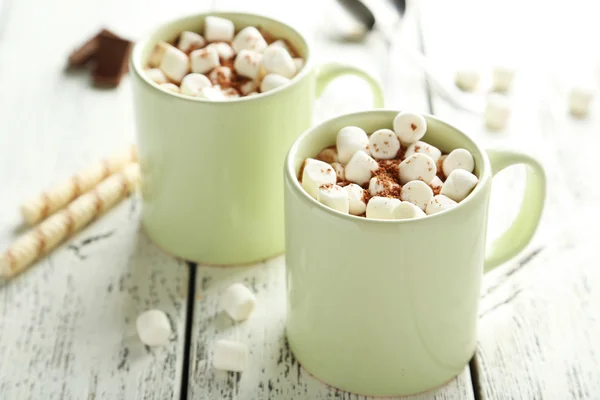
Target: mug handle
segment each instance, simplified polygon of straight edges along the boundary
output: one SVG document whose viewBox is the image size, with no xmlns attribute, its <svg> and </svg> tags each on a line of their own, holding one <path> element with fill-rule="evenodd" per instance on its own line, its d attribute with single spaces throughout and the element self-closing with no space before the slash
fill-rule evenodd
<svg viewBox="0 0 600 400">
<path fill-rule="evenodd" d="M 369 85 L 373 95 L 373 106 L 376 108 L 382 108 L 384 104 L 384 99 L 383 90 L 379 82 L 373 77 L 365 71 L 355 67 L 334 62 L 321 65 L 317 68 L 316 90 L 317 98 L 321 95 L 327 85 L 337 78 L 344 75 L 354 75 L 366 81 Z"/>
<path fill-rule="evenodd" d="M 484 270 L 486 272 L 496 267 L 519 253 L 529 242 L 533 236 L 539 223 L 544 205 L 546 193 L 546 177 L 543 167 L 536 159 L 521 153 L 505 150 L 487 150 L 492 170 L 492 176 L 512 165 L 523 164 L 527 166 L 526 183 L 525 191 L 520 210 L 514 222 L 500 237 L 493 242 L 485 257 Z"/>
</svg>

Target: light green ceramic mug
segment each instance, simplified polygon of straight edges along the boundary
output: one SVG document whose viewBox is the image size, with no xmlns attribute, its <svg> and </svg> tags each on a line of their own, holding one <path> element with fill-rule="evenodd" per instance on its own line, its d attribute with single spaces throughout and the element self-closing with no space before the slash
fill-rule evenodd
<svg viewBox="0 0 600 400">
<path fill-rule="evenodd" d="M 284 248 L 283 203 L 283 183 L 281 172 L 287 150 L 300 134 L 311 126 L 314 102 L 329 82 L 344 74 L 354 74 L 366 80 L 373 91 L 375 107 L 381 107 L 383 102 L 381 87 L 371 76 L 358 69 L 338 64 L 314 66 L 310 47 L 305 38 L 288 25 L 262 16 L 238 13 L 210 13 L 187 17 L 166 24 L 158 29 L 147 39 L 136 44 L 131 57 L 131 69 L 137 127 L 138 149 L 142 170 L 143 223 L 149 236 L 162 248 L 175 255 L 193 261 L 215 264 L 237 264 L 261 260 L 282 253 Z M 208 15 L 218 15 L 232 20 L 238 30 L 246 26 L 258 26 L 277 37 L 287 39 L 306 61 L 305 66 L 290 84 L 264 94 L 221 102 L 212 102 L 197 98 L 190 98 L 161 90 L 144 75 L 143 69 L 152 50 L 159 40 L 173 41 L 183 30 L 202 31 L 204 18 Z"/>
<path fill-rule="evenodd" d="M 381 128 L 392 128 L 392 121 L 399 111 L 381 110 L 345 115 L 328 121 L 304 133 L 292 146 L 285 164 L 286 264 L 287 268 L 287 334 L 290 345 L 300 363 L 315 376 L 336 387 L 360 394 L 384 396 L 415 394 L 441 385 L 461 373 L 476 349 L 477 310 L 482 273 L 515 256 L 529 242 L 539 222 L 545 198 L 545 176 L 541 165 L 528 155 L 507 151 L 483 150 L 464 133 L 433 116 L 427 116 L 428 130 L 424 140 L 447 152 L 460 147 L 465 148 L 473 154 L 476 166 L 474 173 L 481 179 L 473 192 L 455 208 L 420 219 L 395 221 L 373 220 L 340 213 L 318 203 L 303 190 L 297 178 L 303 159 L 316 155 L 322 149 L 335 143 L 336 133 L 344 126 L 357 125 L 369 133 Z M 513 225 L 485 252 L 487 214 L 493 175 L 514 163 L 528 165 L 527 184 L 521 210 Z"/>
</svg>

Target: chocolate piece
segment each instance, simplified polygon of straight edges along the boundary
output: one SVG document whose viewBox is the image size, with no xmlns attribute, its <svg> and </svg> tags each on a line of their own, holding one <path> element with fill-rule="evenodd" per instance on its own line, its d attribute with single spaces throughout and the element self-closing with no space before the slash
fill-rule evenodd
<svg viewBox="0 0 600 400">
<path fill-rule="evenodd" d="M 100 36 L 102 35 L 115 38 L 118 38 L 118 36 L 106 29 L 102 29 L 100 32 L 91 38 L 78 48 L 71 53 L 68 59 L 68 68 L 77 67 L 82 67 L 95 57 L 94 56 L 98 49 L 100 41 Z"/>
<path fill-rule="evenodd" d="M 97 50 L 94 56 L 95 62 L 93 73 L 93 80 L 96 85 L 103 86 L 115 87 L 119 84 L 122 77 L 127 71 L 130 52 L 132 42 L 112 35 L 101 33 L 99 36 L 99 42 Z"/>
</svg>

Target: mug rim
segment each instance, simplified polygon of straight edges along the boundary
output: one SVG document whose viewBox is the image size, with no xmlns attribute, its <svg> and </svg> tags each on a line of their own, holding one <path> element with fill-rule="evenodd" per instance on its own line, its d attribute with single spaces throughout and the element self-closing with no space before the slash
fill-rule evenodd
<svg viewBox="0 0 600 400">
<path fill-rule="evenodd" d="M 296 29 L 288 24 L 279 20 L 261 14 L 242 12 L 202 12 L 204 13 L 191 14 L 167 21 L 155 28 L 141 40 L 137 41 L 134 45 L 129 62 L 131 73 L 136 75 L 145 84 L 160 93 L 165 95 L 172 96 L 181 100 L 207 104 L 223 104 L 223 105 L 263 99 L 291 89 L 292 87 L 297 86 L 302 79 L 307 76 L 312 68 L 311 45 L 305 36 Z M 240 17 L 256 17 L 260 19 L 281 25 L 288 29 L 298 36 L 302 41 L 307 50 L 304 59 L 304 65 L 301 71 L 292 78 L 289 83 L 264 93 L 258 93 L 252 96 L 243 96 L 223 101 L 210 100 L 197 97 L 193 97 L 160 89 L 159 85 L 152 81 L 144 74 L 141 59 L 142 52 L 156 33 L 170 26 L 178 24 L 184 21 L 208 16 L 214 16 L 225 17 L 229 16 Z"/>
<path fill-rule="evenodd" d="M 294 142 L 290 148 L 286 156 L 284 168 L 284 174 L 286 178 L 291 186 L 291 190 L 305 202 L 309 202 L 318 206 L 323 211 L 328 213 L 337 218 L 342 218 L 359 223 L 376 224 L 406 224 L 417 223 L 425 219 L 429 220 L 438 218 L 458 212 L 458 210 L 466 207 L 478 197 L 482 195 L 484 189 L 491 177 L 491 166 L 488 155 L 482 147 L 469 136 L 456 127 L 439 118 L 427 113 L 420 113 L 428 120 L 433 120 L 445 127 L 453 130 L 469 142 L 477 151 L 483 162 L 480 166 L 480 174 L 479 181 L 474 190 L 463 200 L 454 207 L 425 217 L 397 220 L 386 220 L 369 218 L 343 213 L 326 206 L 320 203 L 306 192 L 302 187 L 300 181 L 296 175 L 294 163 L 294 159 L 300 145 L 316 130 L 320 129 L 327 124 L 331 124 L 345 120 L 352 117 L 371 116 L 374 114 L 397 114 L 402 111 L 393 109 L 384 108 L 375 110 L 368 110 L 344 114 L 334 118 L 326 120 L 302 133 Z"/>
</svg>

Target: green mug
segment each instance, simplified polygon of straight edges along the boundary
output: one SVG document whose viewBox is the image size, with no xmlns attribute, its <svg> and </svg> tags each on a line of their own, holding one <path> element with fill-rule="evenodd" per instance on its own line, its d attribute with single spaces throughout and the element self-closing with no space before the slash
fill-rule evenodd
<svg viewBox="0 0 600 400">
<path fill-rule="evenodd" d="M 369 132 L 390 127 L 398 111 L 376 110 L 345 115 L 328 121 L 307 131 L 290 147 L 285 166 L 285 185 L 287 316 L 286 331 L 290 346 L 299 362 L 313 375 L 331 385 L 352 392 L 367 395 L 385 396 L 414 394 L 440 386 L 462 372 L 475 351 L 478 301 L 482 274 L 514 256 L 526 246 L 536 230 L 544 204 L 546 179 L 542 166 L 530 156 L 509 151 L 483 150 L 469 137 L 454 127 L 432 116 L 426 116 L 428 127 L 424 140 L 446 152 L 456 148 L 465 148 L 473 154 L 479 183 L 468 197 L 450 210 L 413 220 L 373 220 L 341 213 L 320 204 L 303 190 L 298 180 L 299 171 L 304 160 L 317 154 L 322 149 L 335 143 L 337 132 L 344 126 L 358 126 Z M 488 209 L 493 175 L 514 163 L 528 165 L 527 184 L 520 213 L 510 228 L 485 252 Z"/>
<path fill-rule="evenodd" d="M 254 262 L 274 256 L 284 251 L 283 186 L 281 171 L 287 151 L 294 140 L 311 125 L 315 99 L 329 82 L 341 75 L 354 74 L 366 80 L 372 89 L 375 107 L 381 107 L 383 102 L 381 86 L 370 76 L 359 69 L 338 64 L 314 66 L 311 48 L 304 37 L 288 25 L 262 16 L 240 13 L 208 13 L 186 17 L 163 25 L 148 38 L 137 43 L 132 51 L 131 70 L 137 130 L 138 150 L 141 164 L 143 205 L 142 220 L 148 234 L 155 243 L 172 254 L 193 261 L 221 265 Z M 144 73 L 144 67 L 156 43 L 161 40 L 172 41 L 184 30 L 202 31 L 204 18 L 209 15 L 217 15 L 232 20 L 238 30 L 246 26 L 259 26 L 276 37 L 287 39 L 305 60 L 305 66 L 288 85 L 263 94 L 220 102 L 188 97 L 161 90 Z"/>
</svg>

